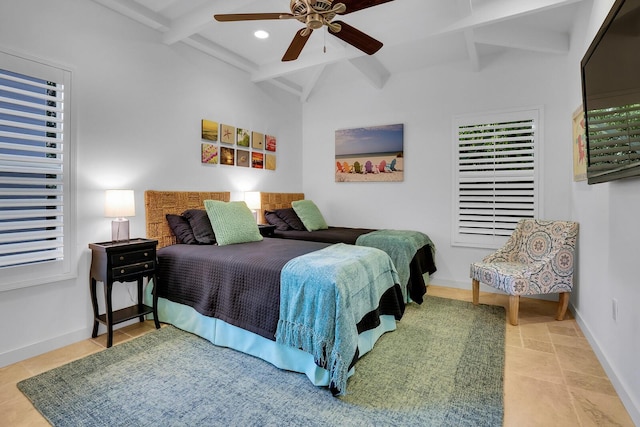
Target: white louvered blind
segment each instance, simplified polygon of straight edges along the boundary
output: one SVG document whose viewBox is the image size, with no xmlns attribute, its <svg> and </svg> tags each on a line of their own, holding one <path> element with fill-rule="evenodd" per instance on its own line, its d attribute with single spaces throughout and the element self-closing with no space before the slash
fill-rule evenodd
<svg viewBox="0 0 640 427">
<path fill-rule="evenodd" d="M 497 248 L 504 244 L 515 228 L 517 222 L 522 218 L 532 218 L 537 216 L 538 208 L 538 134 L 539 130 L 538 109 L 472 117 L 459 117 L 454 120 L 455 144 L 455 217 L 453 235 L 453 244 L 463 246 Z"/>
<path fill-rule="evenodd" d="M 640 103 L 622 106 L 587 111 L 589 135 L 589 141 L 588 154 L 589 158 L 588 169 L 588 175 L 589 183 L 596 183 L 605 181 L 613 176 L 620 177 L 625 177 L 632 169 L 640 167 Z"/>
<path fill-rule="evenodd" d="M 69 166 L 67 149 L 65 91 L 68 72 L 0 53 L 0 273 L 3 277 L 0 290 L 57 279 L 69 272 L 68 248 L 72 243 L 66 240 L 70 234 L 65 232 L 69 222 L 65 217 L 69 208 Z M 19 72 L 25 70 L 30 73 Z"/>
</svg>

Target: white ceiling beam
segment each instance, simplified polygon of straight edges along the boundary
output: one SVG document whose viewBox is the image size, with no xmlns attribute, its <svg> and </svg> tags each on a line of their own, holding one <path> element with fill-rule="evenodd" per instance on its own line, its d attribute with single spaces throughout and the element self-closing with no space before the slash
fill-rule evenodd
<svg viewBox="0 0 640 427">
<path fill-rule="evenodd" d="M 570 46 L 570 34 L 530 29 L 501 24 L 501 25 L 480 28 L 475 30 L 475 38 L 476 42 L 490 45 L 521 49 L 543 53 L 560 54 L 568 54 Z"/>
<path fill-rule="evenodd" d="M 304 103 L 307 101 L 313 89 L 316 85 L 324 71 L 327 65 L 322 65 L 315 68 L 313 73 L 310 79 L 307 83 L 303 88 L 300 98 L 301 102 Z"/>
<path fill-rule="evenodd" d="M 349 62 L 357 69 L 358 69 L 374 88 L 378 89 L 382 89 L 390 77 L 390 73 L 374 56 L 360 56 L 358 57 L 349 59 Z"/>
<path fill-rule="evenodd" d="M 467 29 L 472 29 L 512 19 L 561 7 L 580 2 L 585 0 L 501 0 L 492 2 L 480 7 L 473 8 L 472 14 L 461 19 L 456 22 L 437 31 L 434 35 L 441 35 L 456 32 L 461 32 Z"/>
<path fill-rule="evenodd" d="M 169 20 L 138 3 L 127 0 L 94 0 L 95 2 L 100 4 L 149 27 L 162 32 L 166 31 L 170 26 Z"/>
<path fill-rule="evenodd" d="M 473 29 L 467 29 L 463 31 L 465 41 L 467 53 L 469 57 L 469 61 L 472 71 L 476 72 L 480 71 L 480 61 L 476 43 L 478 42 Z"/>
<path fill-rule="evenodd" d="M 239 1 L 232 2 L 217 0 L 210 0 L 186 14 L 172 21 L 169 30 L 163 34 L 163 42 L 169 45 L 173 44 L 191 36 L 213 22 L 213 14 L 228 13 L 233 11 L 232 7 L 237 8 Z"/>
<path fill-rule="evenodd" d="M 258 65 L 235 53 L 199 35 L 194 35 L 181 41 L 182 42 L 233 66 L 249 73 L 254 73 L 259 69 Z"/>
<path fill-rule="evenodd" d="M 465 29 L 463 32 L 467 53 L 469 57 L 469 62 L 472 70 L 476 72 L 480 70 L 480 65 L 479 56 L 477 48 L 473 29 Z M 457 7 L 460 12 L 462 16 L 468 16 L 472 14 L 473 9 L 472 5 L 471 0 L 457 0 Z"/>
<path fill-rule="evenodd" d="M 262 65 L 258 71 L 252 74 L 252 81 L 257 82 L 267 80 L 321 65 L 326 65 L 340 61 L 346 58 L 345 52 L 339 49 L 333 49 L 321 55 L 314 55 L 306 57 L 302 56 L 295 61 L 285 62 L 280 61 Z"/>
<path fill-rule="evenodd" d="M 279 77 L 263 82 L 268 83 L 273 85 L 279 88 L 292 94 L 298 98 L 301 98 L 303 92 L 303 88 L 301 86 L 294 83 L 289 80 Z"/>
</svg>

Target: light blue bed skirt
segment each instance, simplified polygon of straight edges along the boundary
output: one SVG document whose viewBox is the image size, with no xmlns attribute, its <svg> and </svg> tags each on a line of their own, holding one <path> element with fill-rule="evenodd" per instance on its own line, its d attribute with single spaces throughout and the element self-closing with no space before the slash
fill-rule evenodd
<svg viewBox="0 0 640 427">
<path fill-rule="evenodd" d="M 162 298 L 158 298 L 158 313 L 159 321 L 173 325 L 178 328 L 197 335 L 216 345 L 233 349 L 259 358 L 268 362 L 281 369 L 297 372 L 305 374 L 315 386 L 328 386 L 330 376 L 328 371 L 316 365 L 311 354 L 298 349 L 280 344 L 215 318 L 204 316 L 191 307 Z M 361 357 L 372 349 L 377 340 L 385 333 L 396 329 L 396 322 L 394 316 L 384 314 L 381 318 L 381 323 L 377 328 L 361 333 L 358 340 L 359 357 Z M 151 286 L 147 286 L 145 293 L 145 304 L 152 305 Z M 348 375 L 355 373 L 353 367 Z"/>
</svg>

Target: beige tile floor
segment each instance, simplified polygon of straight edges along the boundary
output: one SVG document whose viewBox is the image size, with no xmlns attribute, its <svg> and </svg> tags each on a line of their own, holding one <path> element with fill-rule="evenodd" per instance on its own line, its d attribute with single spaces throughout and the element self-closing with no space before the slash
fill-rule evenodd
<svg viewBox="0 0 640 427">
<path fill-rule="evenodd" d="M 556 306 L 553 302 L 522 298 L 520 305 L 520 321 L 518 326 L 507 325 L 505 375 L 505 426 L 634 426 L 632 421 L 579 327 L 570 314 L 566 320 L 559 322 L 554 320 Z M 0 369 L 0 426 L 47 426 L 47 422 L 16 387 L 18 381 L 104 349 L 106 345 L 106 336 L 102 335 Z M 129 340 L 153 330 L 153 321 L 118 329 L 114 335 L 114 345 Z M 430 285 L 428 294 L 436 296 L 471 301 L 471 290 L 454 289 Z M 506 306 L 507 298 L 502 295 L 481 293 L 480 303 Z"/>
</svg>

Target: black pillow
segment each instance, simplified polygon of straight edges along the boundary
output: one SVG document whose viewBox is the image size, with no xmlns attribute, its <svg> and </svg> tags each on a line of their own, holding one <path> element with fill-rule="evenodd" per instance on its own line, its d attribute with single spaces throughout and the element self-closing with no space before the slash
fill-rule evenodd
<svg viewBox="0 0 640 427">
<path fill-rule="evenodd" d="M 194 236 L 198 243 L 203 244 L 215 244 L 216 242 L 215 236 L 209 217 L 204 209 L 190 209 L 183 212 L 182 214 L 188 221 L 193 232 Z"/>
<path fill-rule="evenodd" d="M 284 209 L 279 209 L 274 211 L 278 217 L 279 217 L 293 229 L 300 231 L 306 231 L 306 228 L 296 213 L 292 208 L 286 208 Z"/>
<path fill-rule="evenodd" d="M 272 211 L 265 211 L 265 219 L 270 225 L 274 225 L 278 231 L 284 231 L 291 230 L 291 227 L 283 220 L 279 217 L 278 217 L 276 213 Z"/>
<path fill-rule="evenodd" d="M 178 243 L 187 244 L 194 244 L 198 242 L 195 237 L 191 227 L 187 219 L 181 215 L 169 214 L 165 215 L 169 225 L 169 226 L 176 237 Z"/>
</svg>

